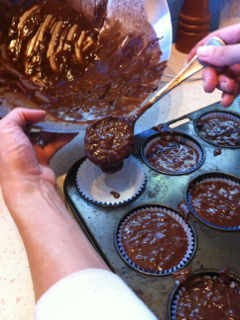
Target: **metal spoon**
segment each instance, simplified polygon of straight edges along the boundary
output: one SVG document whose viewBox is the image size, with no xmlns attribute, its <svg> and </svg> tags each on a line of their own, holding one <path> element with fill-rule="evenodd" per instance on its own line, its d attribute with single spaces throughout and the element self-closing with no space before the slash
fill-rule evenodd
<svg viewBox="0 0 240 320">
<path fill-rule="evenodd" d="M 177 76 L 164 87 L 155 93 L 153 97 L 149 99 L 147 103 L 143 104 L 140 108 L 131 115 L 125 117 L 111 116 L 98 120 L 91 125 L 86 129 L 85 142 L 85 153 L 90 160 L 97 165 L 104 171 L 112 173 L 121 169 L 123 160 L 131 154 L 134 143 L 134 127 L 136 122 L 142 114 L 174 88 L 204 67 L 199 61 L 196 54 L 181 71 L 177 75 Z M 213 37 L 207 41 L 204 45 L 209 45 L 222 46 L 226 44 L 218 37 Z"/>
</svg>

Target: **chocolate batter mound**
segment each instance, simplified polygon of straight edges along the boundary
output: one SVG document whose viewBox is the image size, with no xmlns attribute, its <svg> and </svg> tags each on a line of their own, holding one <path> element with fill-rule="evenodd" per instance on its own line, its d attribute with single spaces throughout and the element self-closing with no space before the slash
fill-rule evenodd
<svg viewBox="0 0 240 320">
<path fill-rule="evenodd" d="M 233 227 L 240 226 L 240 186 L 236 185 L 232 186 L 229 182 L 221 180 L 223 181 L 204 181 L 199 184 L 193 184 L 189 192 L 191 197 L 191 204 L 195 212 L 204 220 L 217 226 L 228 227 Z"/>
<path fill-rule="evenodd" d="M 149 148 L 146 153 L 146 158 L 150 165 L 156 169 L 162 172 L 169 173 L 182 173 L 187 171 L 193 168 L 198 164 L 199 158 L 199 152 L 189 145 L 181 143 L 182 142 L 175 141 L 174 136 L 169 139 L 160 139 L 153 143 Z"/>
<path fill-rule="evenodd" d="M 95 9 L 93 21 L 88 21 L 84 14 L 71 8 L 62 1 L 51 0 L 53 1 L 23 1 L 35 5 L 23 6 L 22 1 L 12 7 L 7 5 L 0 4 L 0 18 L 2 22 L 0 28 L 0 79 L 1 99 L 6 101 L 11 91 L 11 96 L 18 93 L 29 99 L 38 106 L 57 118 L 66 121 L 76 121 L 87 122 L 111 115 L 126 115 L 135 109 L 154 91 L 167 63 L 160 63 L 161 52 L 157 38 L 148 41 L 140 34 L 127 33 L 124 27 L 118 20 L 110 19 L 105 20 L 107 7 L 107 1 L 101 1 Z"/>
<path fill-rule="evenodd" d="M 194 319 L 213 320 L 214 319 L 228 320 L 232 319 L 236 320 L 240 320 L 240 289 L 239 285 L 231 281 L 224 281 L 217 277 L 216 278 L 212 278 L 201 275 L 196 275 L 187 280 L 184 286 L 187 289 L 183 293 L 178 301 L 177 308 L 177 320 Z"/>
<path fill-rule="evenodd" d="M 85 152 L 90 161 L 99 166 L 101 170 L 107 173 L 113 173 L 122 169 L 123 164 L 123 160 L 127 158 L 131 154 L 134 143 L 134 134 L 133 136 L 134 124 L 127 118 L 118 118 L 119 121 L 112 117 L 108 117 L 108 118 L 101 120 L 96 121 L 93 125 L 89 126 L 86 130 L 85 141 Z"/>
<path fill-rule="evenodd" d="M 202 137 L 209 141 L 217 144 L 221 146 L 240 146 L 240 121 L 227 119 L 224 117 L 219 117 L 206 119 L 204 116 L 204 119 L 201 119 L 197 121 L 197 129 Z"/>
<path fill-rule="evenodd" d="M 129 259 L 138 266 L 148 271 L 158 272 L 168 270 L 178 265 L 184 257 L 187 251 L 188 245 L 188 240 L 185 232 L 183 228 L 175 219 L 164 213 L 160 210 L 157 212 L 142 211 L 135 214 L 126 221 L 124 223 L 121 234 L 122 245 Z"/>
</svg>

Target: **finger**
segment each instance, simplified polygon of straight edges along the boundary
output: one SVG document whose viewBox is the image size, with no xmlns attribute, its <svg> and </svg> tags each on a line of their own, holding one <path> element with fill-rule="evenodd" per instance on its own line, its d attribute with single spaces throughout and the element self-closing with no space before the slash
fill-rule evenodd
<svg viewBox="0 0 240 320">
<path fill-rule="evenodd" d="M 187 60 L 190 61 L 196 53 L 198 47 L 203 46 L 206 41 L 215 36 L 220 38 L 221 39 L 227 44 L 234 44 L 240 42 L 240 23 L 234 25 L 217 30 L 211 33 L 200 41 L 200 42 L 197 43 L 189 53 Z"/>
<path fill-rule="evenodd" d="M 223 92 L 222 96 L 222 100 L 221 102 L 222 106 L 226 108 L 230 106 L 233 103 L 234 99 L 234 95 L 233 95 Z"/>
<path fill-rule="evenodd" d="M 209 93 L 213 92 L 216 87 L 217 87 L 218 83 L 218 75 L 215 69 L 211 67 L 205 67 L 202 74 L 203 82 L 204 91 Z"/>
<path fill-rule="evenodd" d="M 240 88 L 240 85 L 239 84 L 235 82 L 234 94 L 234 98 L 237 98 L 240 93 L 240 90 L 239 92 Z"/>
<path fill-rule="evenodd" d="M 240 63 L 236 63 L 238 64 L 234 64 L 230 66 L 229 65 L 229 70 L 232 78 L 234 78 L 234 79 L 240 76 Z"/>
<path fill-rule="evenodd" d="M 72 133 L 74 134 L 63 134 L 59 135 L 53 139 L 41 150 L 44 151 L 44 155 L 46 163 L 49 163 L 52 158 L 56 153 L 57 152 L 67 144 L 73 140 L 77 135 L 77 133 Z"/>
<path fill-rule="evenodd" d="M 3 118 L 4 121 L 13 123 L 18 126 L 24 129 L 27 125 L 31 125 L 36 123 L 44 119 L 46 115 L 46 112 L 42 110 L 36 110 L 20 108 L 16 108 Z"/>
<path fill-rule="evenodd" d="M 235 89 L 235 81 L 227 76 L 225 75 L 219 75 L 218 78 L 218 84 L 217 88 L 222 91 L 224 92 L 233 94 Z"/>
<path fill-rule="evenodd" d="M 202 62 L 207 63 L 214 66 L 220 67 L 229 66 L 235 64 L 240 63 L 240 58 L 239 54 L 240 48 L 240 44 L 233 44 L 235 45 L 230 45 L 221 47 L 215 46 L 202 46 L 197 48 L 197 53 L 198 57 Z"/>
</svg>

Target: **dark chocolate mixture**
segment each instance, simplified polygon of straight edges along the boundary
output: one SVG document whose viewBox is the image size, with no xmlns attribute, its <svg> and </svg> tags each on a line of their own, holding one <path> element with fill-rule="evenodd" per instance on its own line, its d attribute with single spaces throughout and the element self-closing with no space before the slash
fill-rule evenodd
<svg viewBox="0 0 240 320">
<path fill-rule="evenodd" d="M 154 212 L 144 211 L 135 214 L 124 223 L 121 234 L 122 245 L 127 255 L 131 261 L 140 267 L 148 271 L 153 271 L 155 272 L 168 270 L 178 265 L 184 257 L 187 251 L 188 245 L 188 240 L 185 232 L 182 226 L 173 218 L 168 215 L 163 213 L 159 209 L 159 212 Z"/>
<path fill-rule="evenodd" d="M 6 94 L 17 92 L 28 98 L 57 118 L 67 121 L 89 121 L 110 115 L 126 115 L 139 106 L 150 93 L 154 91 L 167 63 L 160 63 L 161 53 L 157 38 L 147 42 L 144 36 L 122 32 L 124 26 L 118 21 L 105 21 L 107 1 L 101 1 L 95 11 L 93 21 L 88 21 L 83 14 L 69 7 L 62 1 L 43 1 L 31 6 L 6 6 L 0 9 L 0 86 L 3 100 Z M 103 23 L 108 24 L 108 28 L 104 28 Z M 25 1 L 26 4 L 32 1 Z"/>
<path fill-rule="evenodd" d="M 108 117 L 107 119 L 99 120 L 90 126 L 86 129 L 85 142 L 85 150 L 86 154 L 90 161 L 99 166 L 104 172 L 111 173 L 121 170 L 123 164 L 123 160 L 131 154 L 134 143 L 134 136 L 133 132 L 134 128 L 134 124 L 126 118 L 126 119 L 119 118 L 119 121 L 115 121 L 116 119 L 112 117 Z"/>
<path fill-rule="evenodd" d="M 210 320 L 240 320 L 240 288 L 238 284 L 230 281 L 224 281 L 218 277 L 214 278 L 206 277 L 199 275 L 198 276 L 194 276 L 187 280 L 184 286 L 186 290 L 181 296 L 177 305 L 177 320 L 195 319 Z"/>
<path fill-rule="evenodd" d="M 231 185 L 231 182 L 223 181 L 204 181 L 199 184 L 193 184 L 190 190 L 191 204 L 197 214 L 203 219 L 217 226 L 227 227 L 231 227 L 240 226 L 240 185 Z"/>
<path fill-rule="evenodd" d="M 217 118 L 214 118 L 204 119 L 197 121 L 197 128 L 202 137 L 209 141 L 217 144 L 223 146 L 240 146 L 240 121 L 235 120 L 231 120 L 224 118 L 219 118 L 221 117 Z"/>
<path fill-rule="evenodd" d="M 186 281 L 190 278 L 191 278 L 192 274 L 192 273 L 191 269 L 187 268 L 182 268 L 172 274 L 172 276 L 175 282 L 177 282 L 177 284 L 181 284 L 184 285 Z"/>
<path fill-rule="evenodd" d="M 167 140 L 160 139 L 152 144 L 147 151 L 146 158 L 150 165 L 160 171 L 168 173 L 181 173 L 191 169 L 196 166 L 199 160 L 199 155 L 197 151 L 193 147 L 174 140 L 174 138 Z"/>
<path fill-rule="evenodd" d="M 113 195 L 113 196 L 115 199 L 119 199 L 120 198 L 120 194 L 115 191 L 111 191 L 110 194 Z"/>
<path fill-rule="evenodd" d="M 221 155 L 222 151 L 222 147 L 220 147 L 218 148 L 213 151 L 213 155 L 216 156 Z"/>
<path fill-rule="evenodd" d="M 186 203 L 186 202 L 183 201 L 183 202 L 178 203 L 177 209 L 183 214 L 185 223 L 188 223 L 188 220 L 190 212 Z"/>
</svg>

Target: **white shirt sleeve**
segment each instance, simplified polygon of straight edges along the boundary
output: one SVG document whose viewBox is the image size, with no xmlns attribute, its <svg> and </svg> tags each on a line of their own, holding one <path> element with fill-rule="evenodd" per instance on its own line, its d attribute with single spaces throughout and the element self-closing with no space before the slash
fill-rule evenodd
<svg viewBox="0 0 240 320">
<path fill-rule="evenodd" d="M 97 320 L 95 319 L 104 320 L 158 320 L 146 306 L 118 276 L 108 271 L 97 269 L 88 269 L 70 275 L 53 285 L 40 299 L 35 307 L 34 316 L 34 320 Z"/>
</svg>

